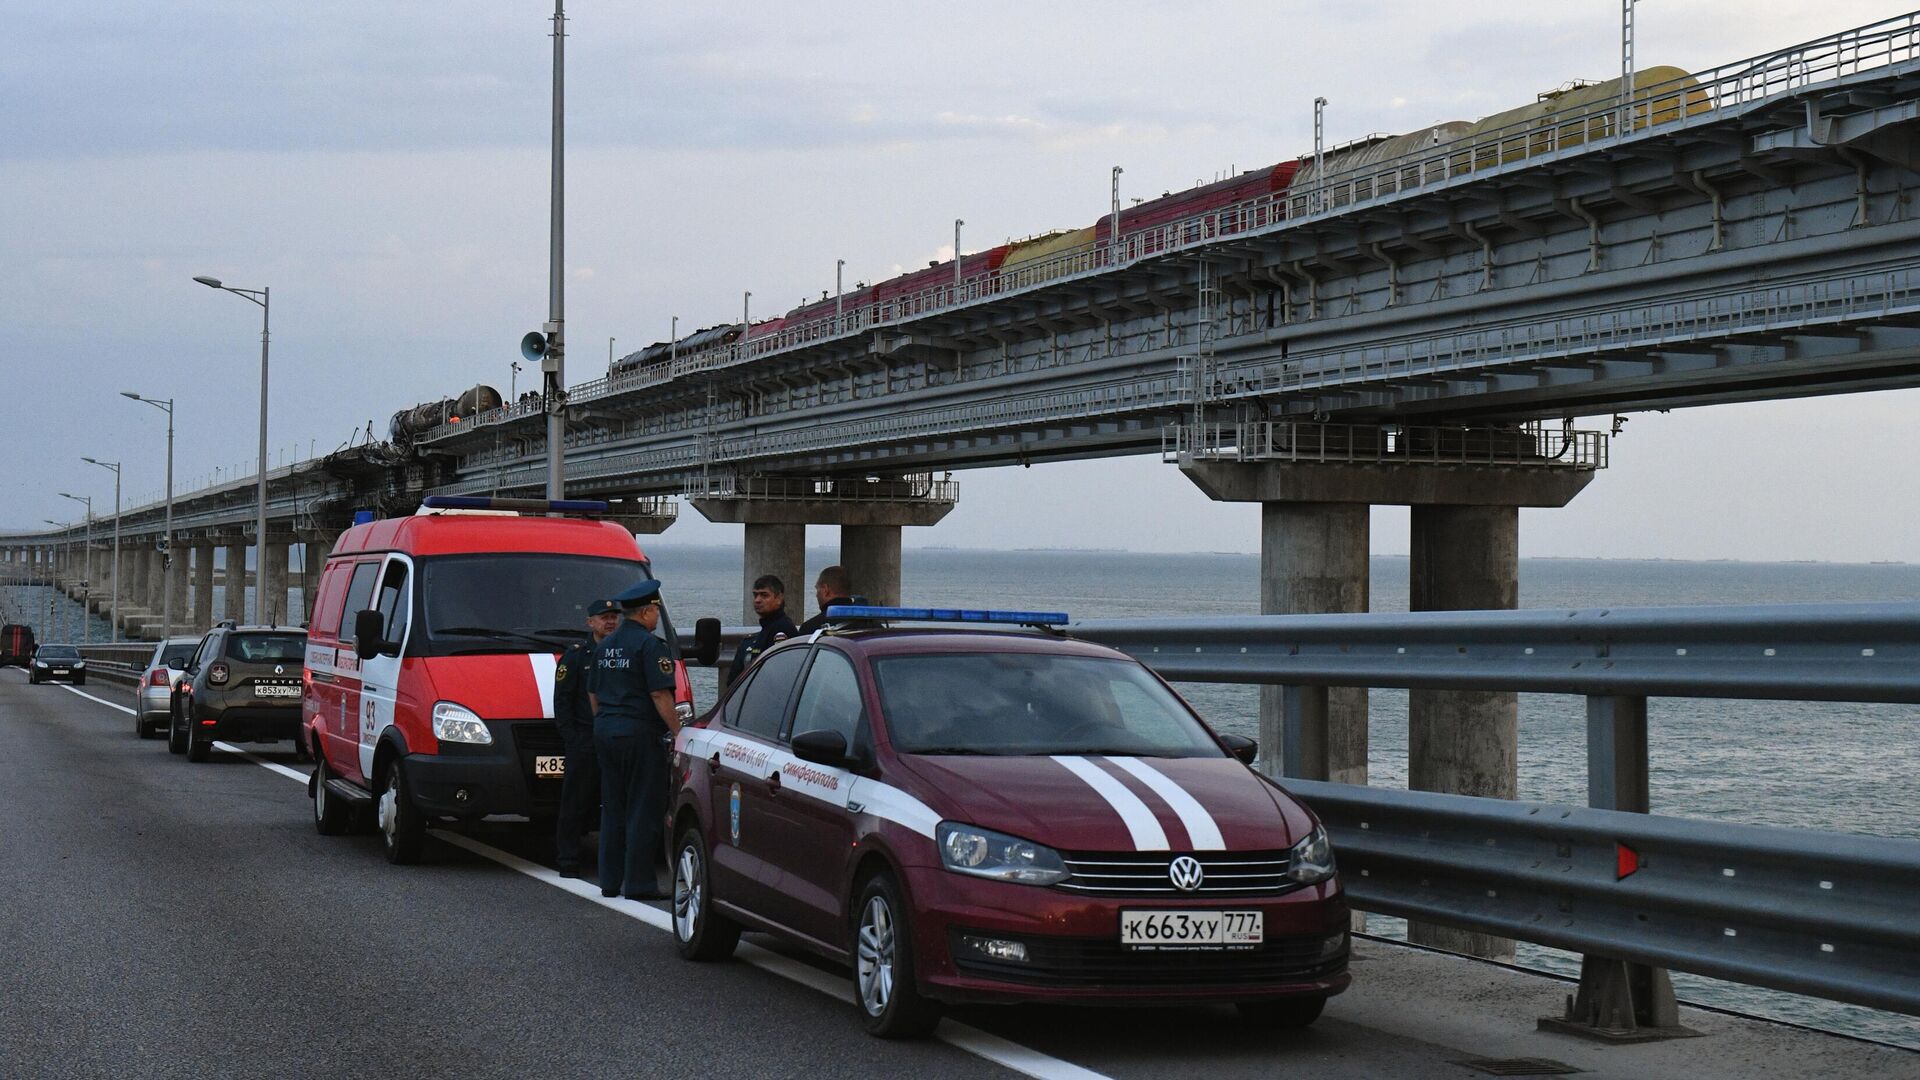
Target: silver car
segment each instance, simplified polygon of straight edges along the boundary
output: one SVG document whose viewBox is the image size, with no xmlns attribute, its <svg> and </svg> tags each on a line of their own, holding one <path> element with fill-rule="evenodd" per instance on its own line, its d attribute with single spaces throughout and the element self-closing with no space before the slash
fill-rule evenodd
<svg viewBox="0 0 1920 1080">
<path fill-rule="evenodd" d="M 173 687 L 180 679 L 185 663 L 193 654 L 201 639 L 197 637 L 176 637 L 164 640 L 158 644 L 134 692 L 135 727 L 138 738 L 153 738 L 169 720 Z"/>
</svg>

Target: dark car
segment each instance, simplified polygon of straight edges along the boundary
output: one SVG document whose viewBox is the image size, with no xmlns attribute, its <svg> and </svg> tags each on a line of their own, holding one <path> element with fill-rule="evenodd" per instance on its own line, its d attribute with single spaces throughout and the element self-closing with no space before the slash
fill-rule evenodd
<svg viewBox="0 0 1920 1080">
<path fill-rule="evenodd" d="M 0 626 L 0 666 L 16 665 L 28 668 L 35 649 L 35 636 L 32 628 L 24 624 L 9 623 Z"/>
<path fill-rule="evenodd" d="M 1306 806 L 1250 767 L 1252 740 L 1214 733 L 1154 672 L 1120 652 L 1050 633 L 879 628 L 870 623 L 788 641 L 766 652 L 708 717 L 678 734 L 672 826 L 673 923 L 683 956 L 714 960 L 731 953 L 741 929 L 768 931 L 849 967 L 868 1030 L 885 1038 L 924 1034 L 947 1003 L 1228 1004 L 1264 1027 L 1305 1026 L 1349 983 L 1349 913 L 1325 830 Z M 953 612 L 956 622 L 1039 621 L 1041 613 Z M 835 608 L 865 619 L 900 609 Z"/>
<path fill-rule="evenodd" d="M 29 681 L 34 684 L 55 680 L 69 681 L 75 685 L 86 685 L 86 663 L 76 646 L 65 644 L 45 644 L 38 647 L 29 666 Z"/>
<path fill-rule="evenodd" d="M 188 660 L 171 698 L 168 742 L 170 753 L 185 753 L 190 761 L 204 761 L 215 739 L 237 742 L 297 741 L 301 722 L 306 633 L 292 628 L 222 624 L 208 633 Z"/>
</svg>

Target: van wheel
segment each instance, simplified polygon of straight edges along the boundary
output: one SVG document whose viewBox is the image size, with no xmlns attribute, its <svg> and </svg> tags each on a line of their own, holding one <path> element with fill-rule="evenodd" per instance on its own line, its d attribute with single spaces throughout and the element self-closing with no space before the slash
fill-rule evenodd
<svg viewBox="0 0 1920 1080">
<path fill-rule="evenodd" d="M 317 833 L 324 836 L 342 835 L 349 828 L 351 807 L 329 793 L 327 787 L 329 773 L 324 757 L 316 758 L 313 802 L 314 822 Z"/>
<path fill-rule="evenodd" d="M 1242 1019 L 1252 1026 L 1270 1030 L 1300 1029 L 1311 1025 L 1323 1012 L 1327 1000 L 1324 996 L 1306 999 L 1294 998 L 1290 999 L 1245 1001 L 1235 1003 Z"/>
<path fill-rule="evenodd" d="M 706 846 L 697 825 L 690 825 L 681 832 L 675 859 L 672 892 L 673 927 L 681 955 L 687 960 L 710 961 L 726 959 L 735 951 L 741 932 L 739 924 L 713 910 Z"/>
<path fill-rule="evenodd" d="M 376 793 L 376 822 L 387 860 L 394 865 L 412 865 L 420 861 L 424 844 L 424 823 L 412 802 L 398 754 L 388 759 L 381 773 L 380 785 Z"/>
<path fill-rule="evenodd" d="M 907 910 L 897 885 L 889 874 L 881 873 L 869 880 L 859 897 L 855 926 L 855 960 L 853 978 L 856 1003 L 861 1007 L 866 1031 L 881 1038 L 904 1039 L 924 1037 L 937 1025 L 941 1012 L 939 1004 L 921 996 L 915 982 L 911 930 Z"/>
</svg>

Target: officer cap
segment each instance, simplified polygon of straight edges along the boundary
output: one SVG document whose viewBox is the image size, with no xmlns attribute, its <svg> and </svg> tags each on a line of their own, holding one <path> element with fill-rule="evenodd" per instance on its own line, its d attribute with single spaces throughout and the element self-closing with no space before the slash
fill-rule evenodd
<svg viewBox="0 0 1920 1080">
<path fill-rule="evenodd" d="M 656 580 L 643 580 L 613 597 L 623 608 L 640 606 L 657 598 L 660 591 L 660 582 Z"/>
<path fill-rule="evenodd" d="M 619 605 L 610 599 L 597 599 L 589 603 L 586 610 L 586 615 L 590 617 L 619 612 Z"/>
</svg>

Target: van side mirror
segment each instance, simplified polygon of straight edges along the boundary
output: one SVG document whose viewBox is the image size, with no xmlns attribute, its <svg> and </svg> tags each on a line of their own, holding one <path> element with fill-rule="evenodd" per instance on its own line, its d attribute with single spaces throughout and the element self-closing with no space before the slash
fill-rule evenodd
<svg viewBox="0 0 1920 1080">
<path fill-rule="evenodd" d="M 1237 760 L 1250 766 L 1254 763 L 1258 753 L 1258 743 L 1253 739 L 1230 733 L 1221 733 L 1219 737 L 1221 742 Z"/>
<path fill-rule="evenodd" d="M 185 657 L 176 656 L 166 659 L 165 666 L 170 669 L 177 671 L 184 671 L 187 665 L 187 661 Z"/>
<path fill-rule="evenodd" d="M 791 743 L 795 756 L 804 761 L 831 767 L 839 767 L 848 763 L 848 747 L 845 737 L 838 732 L 829 730 L 813 730 L 794 735 Z"/>
<path fill-rule="evenodd" d="M 368 609 L 359 611 L 355 616 L 354 627 L 354 652 L 359 659 L 364 661 L 380 654 L 387 643 L 383 640 L 384 620 L 377 610 Z"/>
<path fill-rule="evenodd" d="M 716 618 L 709 617 L 697 620 L 695 628 L 695 658 L 697 663 L 703 666 L 714 666 L 718 661 L 721 645 L 721 622 Z"/>
</svg>

